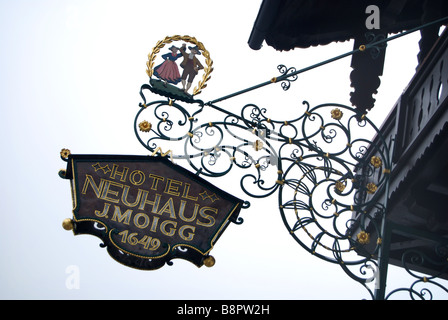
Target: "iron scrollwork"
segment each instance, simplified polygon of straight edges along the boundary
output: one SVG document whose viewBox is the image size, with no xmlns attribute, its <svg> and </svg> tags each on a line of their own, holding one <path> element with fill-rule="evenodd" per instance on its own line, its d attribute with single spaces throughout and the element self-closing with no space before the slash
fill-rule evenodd
<svg viewBox="0 0 448 320">
<path fill-rule="evenodd" d="M 385 50 L 387 46 L 387 42 L 384 40 L 388 37 L 384 34 L 376 34 L 372 32 L 370 32 L 365 34 L 365 37 L 369 47 L 369 51 L 372 58 L 373 59 L 377 59 L 379 56 L 381 52 Z"/>
<path fill-rule="evenodd" d="M 175 41 L 185 41 L 197 45 L 206 57 L 207 71 L 192 96 L 163 88 L 152 78 L 149 84 L 143 85 L 140 93 L 143 99 L 134 122 L 135 134 L 142 145 L 153 155 L 170 156 L 173 161 L 186 161 L 195 173 L 210 178 L 223 177 L 232 170 L 244 170 L 239 182 L 244 193 L 253 198 L 262 198 L 270 196 L 277 192 L 279 210 L 283 221 L 292 238 L 310 253 L 326 261 L 337 264 L 352 278 L 364 286 L 374 299 L 376 294 L 370 284 L 381 282 L 379 257 L 384 249 L 383 241 L 388 192 L 389 175 L 391 171 L 390 146 L 376 126 L 359 110 L 340 104 L 324 104 L 312 107 L 306 102 L 296 110 L 297 117 L 289 121 L 272 119 L 267 116 L 267 110 L 252 104 L 246 104 L 238 115 L 218 107 L 216 103 L 280 81 L 283 90 L 288 90 L 299 74 L 368 49 L 372 59 L 378 61 L 390 41 L 426 27 L 447 20 L 444 18 L 390 37 L 384 35 L 366 34 L 367 43 L 352 51 L 299 70 L 278 65 L 279 76 L 260 84 L 205 103 L 194 98 L 205 85 L 213 68 L 208 51 L 194 38 L 186 36 L 168 37 L 158 43 L 149 57 L 147 74 L 151 77 L 155 56 L 165 44 Z M 408 291 L 413 299 L 432 295 L 427 288 L 417 292 L 416 283 L 434 283 L 433 278 L 423 277 L 410 273 L 418 279 L 410 288 L 393 290 L 386 298 L 402 291 Z M 147 89 L 168 99 L 146 103 L 146 98 L 143 91 Z M 429 259 L 423 254 L 414 252 L 404 255 L 415 263 Z M 218 118 L 210 115 L 209 111 L 218 111 Z M 405 270 L 411 270 L 404 259 Z M 187 107 L 182 106 L 178 101 L 188 103 Z M 445 263 L 440 267 L 446 271 Z"/>
<path fill-rule="evenodd" d="M 292 67 L 288 68 L 284 65 L 279 65 L 277 68 L 281 75 L 281 86 L 284 91 L 285 91 L 289 90 L 291 83 L 292 82 L 296 81 L 298 77 L 296 73 L 297 72 L 296 68 Z"/>
<path fill-rule="evenodd" d="M 371 258 L 378 252 L 381 242 L 381 232 L 380 221 L 385 212 L 385 205 L 378 200 L 382 191 L 387 185 L 390 170 L 389 149 L 379 131 L 369 119 L 359 116 L 353 108 L 338 104 L 327 104 L 311 107 L 307 101 L 297 108 L 298 117 L 288 121 L 271 119 L 266 115 L 268 111 L 253 104 L 244 105 L 239 115 L 226 111 L 223 119 L 201 122 L 201 116 L 209 109 L 224 111 L 212 103 L 205 104 L 199 99 L 185 107 L 170 99 L 147 103 L 143 93 L 144 102 L 137 114 L 134 125 L 136 135 L 141 144 L 153 154 L 170 155 L 173 161 L 186 161 L 195 173 L 211 178 L 222 177 L 235 168 L 245 171 L 240 180 L 241 189 L 251 198 L 265 198 L 277 192 L 280 214 L 287 229 L 295 241 L 315 256 L 330 262 L 338 264 L 354 279 L 366 287 L 373 296 L 373 292 L 368 288 L 378 269 L 377 262 Z M 379 239 L 370 239 L 371 231 L 367 228 L 375 228 Z M 365 246 L 374 244 L 367 252 Z"/>
<path fill-rule="evenodd" d="M 392 290 L 385 298 L 388 299 L 393 299 L 401 293 L 407 294 L 410 299 L 415 300 L 432 300 L 434 296 L 433 292 L 437 291 L 439 292 L 448 293 L 448 289 L 438 281 L 448 270 L 448 245 L 436 244 L 432 253 L 431 254 L 415 249 L 403 251 L 401 261 L 403 269 L 410 275 L 412 282 L 408 288 L 403 287 Z M 430 265 L 433 270 L 438 270 L 438 273 L 430 276 L 414 271 L 415 267 L 421 267 L 425 265 Z"/>
</svg>

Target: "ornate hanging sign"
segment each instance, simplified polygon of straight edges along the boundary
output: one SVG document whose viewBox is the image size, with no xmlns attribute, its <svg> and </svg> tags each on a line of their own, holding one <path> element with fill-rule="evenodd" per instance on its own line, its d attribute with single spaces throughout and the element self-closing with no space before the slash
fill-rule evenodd
<svg viewBox="0 0 448 320">
<path fill-rule="evenodd" d="M 105 247 L 113 258 L 124 265 L 140 269 L 158 269 L 175 258 L 188 260 L 199 267 L 203 265 L 210 266 L 214 265 L 214 259 L 209 253 L 230 222 L 239 223 L 238 216 L 243 204 L 241 200 L 215 187 L 203 179 L 161 157 L 135 156 L 73 155 L 65 148 L 61 153 L 61 158 L 67 162 L 67 171 L 61 171 L 60 176 L 71 181 L 73 200 L 73 219 L 65 220 L 63 226 L 67 229 L 73 229 L 74 234 L 89 234 L 99 237 L 104 243 L 100 246 Z"/>
<path fill-rule="evenodd" d="M 205 88 L 213 70 L 210 54 L 195 37 L 175 35 L 157 42 L 146 63 L 149 82 L 141 86 L 140 95 L 142 99 L 134 121 L 134 131 L 139 141 L 153 156 L 71 155 L 67 149 L 61 150 L 61 158 L 67 162 L 67 170 L 60 170 L 60 177 L 71 180 L 73 200 L 73 219 L 66 219 L 62 225 L 76 234 L 91 234 L 101 238 L 110 255 L 119 262 L 131 267 L 148 270 L 160 268 L 175 258 L 182 258 L 200 266 L 213 266 L 214 260 L 209 253 L 230 222 L 240 224 L 239 212 L 250 205 L 215 187 L 198 175 L 210 178 L 223 177 L 233 169 L 246 171 L 238 183 L 245 194 L 258 199 L 278 194 L 278 206 L 282 220 L 293 239 L 306 250 L 323 260 L 340 265 L 349 276 L 364 286 L 374 298 L 375 291 L 368 286 L 380 272 L 379 264 L 375 260 L 383 254 L 383 235 L 392 163 L 390 157 L 394 139 L 391 132 L 380 130 L 358 109 L 340 104 L 328 103 L 312 107 L 306 100 L 296 108 L 295 119 L 270 119 L 266 109 L 250 103 L 242 106 L 239 115 L 219 107 L 217 103 L 274 83 L 281 83 L 283 90 L 288 90 L 299 74 L 354 54 L 377 48 L 394 37 L 364 45 L 350 52 L 299 70 L 278 65 L 281 75 L 252 87 L 206 102 L 193 98 Z M 195 174 L 174 164 L 174 160 L 187 162 Z M 146 91 L 166 98 L 147 102 Z M 205 107 L 220 113 L 222 117 L 209 119 Z"/>
</svg>

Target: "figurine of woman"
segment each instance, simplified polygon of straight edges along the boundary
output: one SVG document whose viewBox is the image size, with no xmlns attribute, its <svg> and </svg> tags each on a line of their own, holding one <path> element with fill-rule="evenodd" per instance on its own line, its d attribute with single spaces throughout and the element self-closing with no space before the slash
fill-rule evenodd
<svg viewBox="0 0 448 320">
<path fill-rule="evenodd" d="M 162 55 L 162 57 L 165 61 L 158 66 L 154 68 L 154 75 L 159 78 L 169 83 L 176 84 L 180 82 L 181 78 L 178 67 L 175 61 L 180 57 L 182 57 L 182 53 L 178 53 L 180 49 L 173 45 L 168 49 L 172 52 Z"/>
</svg>

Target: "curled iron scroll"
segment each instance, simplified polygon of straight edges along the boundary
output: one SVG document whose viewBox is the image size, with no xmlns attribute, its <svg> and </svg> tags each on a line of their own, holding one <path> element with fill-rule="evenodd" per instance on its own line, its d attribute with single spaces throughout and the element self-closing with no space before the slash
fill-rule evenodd
<svg viewBox="0 0 448 320">
<path fill-rule="evenodd" d="M 353 108 L 339 104 L 324 104 L 312 107 L 306 101 L 297 107 L 297 117 L 288 121 L 271 119 L 267 114 L 267 110 L 252 104 L 245 105 L 239 114 L 226 113 L 222 119 L 212 121 L 200 120 L 205 106 L 200 102 L 185 107 L 174 101 L 155 101 L 141 106 L 135 120 L 135 132 L 142 145 L 152 153 L 160 147 L 165 153 L 169 143 L 174 161 L 184 161 L 198 174 L 211 178 L 222 177 L 235 169 L 242 170 L 240 182 L 241 189 L 250 197 L 261 198 L 270 196 L 277 192 L 281 217 L 292 238 L 308 251 L 319 258 L 338 264 L 354 279 L 367 286 L 377 269 L 377 264 L 370 256 L 377 253 L 381 244 L 381 230 L 379 220 L 385 213 L 385 205 L 380 198 L 388 182 L 390 169 L 389 148 L 387 142 L 372 122 L 365 117 L 360 117 Z M 378 239 L 370 239 L 370 234 L 378 234 Z M 145 128 L 144 122 L 151 124 Z"/>
</svg>

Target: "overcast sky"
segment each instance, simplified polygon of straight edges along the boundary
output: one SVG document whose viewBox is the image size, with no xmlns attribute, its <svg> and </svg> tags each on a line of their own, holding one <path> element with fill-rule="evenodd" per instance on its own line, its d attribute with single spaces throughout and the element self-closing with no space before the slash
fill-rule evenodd
<svg viewBox="0 0 448 320">
<path fill-rule="evenodd" d="M 361 299 L 370 297 L 363 288 L 346 276 L 339 266 L 330 264 L 308 254 L 289 236 L 278 211 L 276 197 L 258 200 L 250 199 L 240 190 L 226 190 L 252 203 L 251 208 L 240 212 L 245 221 L 242 225 L 230 225 L 211 253 L 216 258 L 216 266 L 199 268 L 186 261 L 174 260 L 174 264 L 155 271 L 139 271 L 118 264 L 98 245 L 102 242 L 91 235 L 75 236 L 61 227 L 62 220 L 72 216 L 72 204 L 69 181 L 58 178 L 58 171 L 66 165 L 59 157 L 61 148 L 69 148 L 73 154 L 148 154 L 134 136 L 133 122 L 141 99 L 139 95 L 140 86 L 149 81 L 145 72 L 147 56 L 158 41 L 176 34 L 194 36 L 206 46 L 214 63 L 215 70 L 200 98 L 209 101 L 278 76 L 277 65 L 282 64 L 299 69 L 352 50 L 352 42 L 332 44 L 328 46 L 287 52 L 277 52 L 266 45 L 259 51 L 250 50 L 247 43 L 261 0 L 196 1 L 34 0 L 0 0 L 0 82 L 0 131 L 3 154 L 0 160 L 1 184 L 0 212 L 3 227 L 0 236 L 2 251 L 0 270 L 0 299 L 328 299 Z M 278 118 L 291 116 L 291 110 L 306 99 L 312 106 L 329 101 L 349 105 L 350 82 L 350 57 L 304 74 L 285 93 L 277 83 L 218 105 L 237 114 L 246 103 L 256 103 Z M 370 115 L 379 126 L 413 75 L 417 61 L 419 34 L 414 34 L 389 44 L 384 72 L 376 106 Z M 67 281 L 74 270 L 79 271 L 79 287 L 71 288 Z M 223 189 L 229 188 L 223 178 L 211 182 Z M 239 180 L 239 176 L 229 173 L 228 179 Z"/>
</svg>

